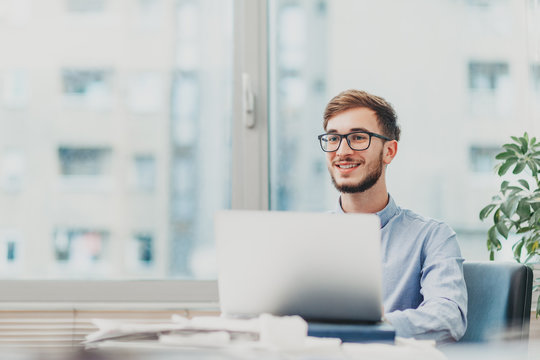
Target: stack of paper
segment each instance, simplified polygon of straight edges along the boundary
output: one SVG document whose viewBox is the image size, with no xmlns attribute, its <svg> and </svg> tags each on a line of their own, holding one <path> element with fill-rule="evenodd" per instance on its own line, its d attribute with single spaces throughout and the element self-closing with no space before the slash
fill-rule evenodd
<svg viewBox="0 0 540 360">
<path fill-rule="evenodd" d="M 258 318 L 250 319 L 234 319 L 222 317 L 197 317 L 190 319 L 175 315 L 169 323 L 153 324 L 145 324 L 104 320 L 94 320 L 93 323 L 98 327 L 98 331 L 87 336 L 85 343 L 87 348 L 98 347 L 107 347 L 121 343 L 139 346 L 143 344 L 154 346 L 158 344 L 165 346 L 214 348 L 241 348 L 264 349 L 294 351 L 308 349 L 338 349 L 341 343 L 340 339 L 332 339 L 312 338 L 307 336 L 308 325 L 301 317 L 295 316 L 278 317 L 267 314 L 262 314 Z"/>
</svg>

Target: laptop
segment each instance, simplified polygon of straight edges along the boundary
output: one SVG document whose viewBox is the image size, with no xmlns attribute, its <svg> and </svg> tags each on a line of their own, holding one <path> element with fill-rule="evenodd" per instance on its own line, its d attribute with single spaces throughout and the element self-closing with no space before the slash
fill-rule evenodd
<svg viewBox="0 0 540 360">
<path fill-rule="evenodd" d="M 217 212 L 215 220 L 215 231 L 218 261 L 218 285 L 221 311 L 225 316 L 244 317 L 255 317 L 262 313 L 277 315 L 299 315 L 309 321 L 363 323 L 378 323 L 382 316 L 382 270 L 380 250 L 380 220 L 375 214 L 344 214 L 233 210 Z"/>
</svg>

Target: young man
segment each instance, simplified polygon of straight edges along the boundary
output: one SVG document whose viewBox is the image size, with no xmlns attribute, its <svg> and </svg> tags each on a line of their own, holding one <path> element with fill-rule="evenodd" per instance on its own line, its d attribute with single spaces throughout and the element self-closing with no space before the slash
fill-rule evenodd
<svg viewBox="0 0 540 360">
<path fill-rule="evenodd" d="M 440 343 L 458 341 L 463 335 L 466 328 L 467 294 L 462 269 L 463 261 L 454 231 L 444 223 L 423 217 L 411 211 L 398 207 L 388 192 L 385 179 L 386 168 L 397 154 L 400 131 L 394 110 L 383 98 L 359 90 L 347 90 L 334 97 L 327 105 L 324 115 L 325 134 L 319 136 L 322 149 L 326 152 L 327 164 L 332 180 L 340 195 L 337 213 L 376 213 L 381 221 L 383 278 L 383 302 L 386 320 L 393 325 L 398 336 L 425 339 L 433 339 Z"/>
</svg>

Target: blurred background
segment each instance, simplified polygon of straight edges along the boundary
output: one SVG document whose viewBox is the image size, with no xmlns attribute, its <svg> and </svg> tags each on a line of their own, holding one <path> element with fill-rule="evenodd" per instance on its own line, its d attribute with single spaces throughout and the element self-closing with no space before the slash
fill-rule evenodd
<svg viewBox="0 0 540 360">
<path fill-rule="evenodd" d="M 214 211 L 230 207 L 234 189 L 231 184 L 233 106 L 235 51 L 243 45 L 234 43 L 234 0 L 0 0 L 0 277 L 14 279 L 119 279 L 164 278 L 211 279 L 216 277 L 212 228 Z M 398 155 L 388 169 L 388 189 L 399 205 L 448 223 L 455 229 L 466 260 L 487 260 L 486 235 L 489 224 L 479 221 L 478 214 L 496 192 L 500 181 L 493 170 L 498 149 L 513 135 L 531 134 L 540 137 L 540 0 L 269 0 L 265 15 L 268 20 L 268 98 L 269 120 L 269 201 L 271 210 L 324 211 L 336 208 L 338 195 L 331 184 L 316 136 L 322 133 L 322 112 L 328 100 L 344 89 L 359 88 L 383 97 L 394 105 L 402 131 Z M 511 259 L 510 248 L 498 255 L 498 259 Z"/>
</svg>

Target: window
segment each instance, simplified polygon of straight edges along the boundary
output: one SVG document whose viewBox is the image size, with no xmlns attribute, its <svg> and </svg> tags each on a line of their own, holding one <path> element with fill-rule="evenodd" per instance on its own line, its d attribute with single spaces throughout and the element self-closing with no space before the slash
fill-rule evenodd
<svg viewBox="0 0 540 360">
<path fill-rule="evenodd" d="M 473 62 L 469 62 L 469 84 L 472 114 L 476 116 L 503 115 L 508 115 L 511 110 L 512 102 L 512 90 L 510 80 L 509 64 L 502 62 Z"/>
<path fill-rule="evenodd" d="M 324 159 L 314 139 L 322 132 L 322 122 L 317 123 L 321 116 L 327 97 L 325 86 L 327 79 L 328 64 L 326 36 L 322 36 L 327 28 L 326 2 L 322 1 L 298 2 L 277 2 L 272 4 L 271 13 L 276 15 L 271 19 L 270 28 L 271 39 L 270 68 L 271 79 L 270 100 L 273 105 L 270 112 L 270 198 L 271 208 L 278 210 L 324 210 L 326 205 L 324 199 L 327 193 L 332 193 L 328 188 L 329 180 L 328 176 L 320 171 L 324 164 Z M 317 46 L 313 46 L 311 35 L 317 34 Z"/>
<path fill-rule="evenodd" d="M 11 109 L 22 109 L 27 106 L 30 98 L 30 92 L 29 81 L 27 71 L 19 69 L 17 70 L 12 70 L 5 73 L 3 84 L 3 103 L 6 108 Z"/>
<path fill-rule="evenodd" d="M 473 91 L 484 91 L 495 92 L 501 88 L 503 79 L 509 74 L 508 64 L 504 63 L 487 63 L 471 62 L 469 65 L 469 88 Z"/>
<path fill-rule="evenodd" d="M 91 108 L 100 109 L 109 107 L 111 99 L 111 85 L 112 72 L 108 70 L 98 69 L 62 69 L 62 87 L 65 100 L 68 104 L 83 105 Z"/>
<path fill-rule="evenodd" d="M 136 189 L 142 191 L 153 191 L 155 187 L 156 178 L 156 165 L 154 156 L 150 155 L 136 155 L 134 158 L 134 169 L 133 182 Z"/>
<path fill-rule="evenodd" d="M 19 275 L 23 263 L 22 244 L 22 235 L 20 231 L 13 229 L 5 228 L 0 230 L 0 267 L 1 273 L 0 277 L 7 278 Z"/>
<path fill-rule="evenodd" d="M 492 174 L 494 170 L 496 163 L 495 156 L 501 152 L 501 146 L 482 146 L 474 145 L 470 147 L 470 158 L 471 168 L 473 172 L 479 173 L 483 173 Z"/>
<path fill-rule="evenodd" d="M 132 245 L 132 254 L 130 258 L 131 265 L 134 270 L 147 269 L 153 267 L 155 259 L 154 246 L 154 242 L 152 234 L 148 233 L 138 233 L 133 236 Z"/>
<path fill-rule="evenodd" d="M 495 190 L 492 183 L 472 184 L 471 144 L 497 144 L 513 120 L 512 111 L 528 108 L 517 91 L 523 91 L 525 42 L 526 31 L 517 15 L 521 10 L 519 1 L 504 1 L 513 10 L 504 12 L 511 32 L 475 31 L 468 25 L 482 22 L 484 7 L 450 0 L 422 1 L 414 5 L 392 1 L 393 12 L 388 12 L 389 1 L 317 0 L 245 1 L 221 0 L 129 1 L 65 1 L 65 7 L 52 7 L 41 1 L 32 2 L 31 34 L 38 34 L 45 19 L 55 44 L 67 44 L 44 57 L 28 57 L 23 48 L 41 49 L 39 38 L 0 20 L 0 34 L 10 26 L 10 39 L 0 37 L 3 64 L 26 64 L 25 111 L 6 111 L 4 104 L 5 68 L 1 67 L 2 97 L 0 125 L 13 133 L 5 137 L 2 148 L 23 149 L 24 159 L 11 173 L 22 173 L 21 194 L 40 194 L 24 208 L 40 215 L 20 220 L 21 235 L 32 229 L 23 246 L 14 245 L 14 258 L 49 239 L 47 251 L 37 252 L 41 265 L 22 261 L 18 278 L 133 279 L 216 279 L 211 219 L 215 209 L 232 208 L 270 209 L 320 211 L 335 208 L 337 195 L 330 182 L 316 137 L 322 130 L 322 112 L 329 98 L 345 88 L 362 88 L 385 97 L 395 105 L 404 131 L 399 155 L 389 169 L 389 189 L 400 206 L 412 208 L 425 215 L 447 220 L 457 232 L 462 244 L 477 244 L 486 225 L 478 221 L 478 212 Z M 242 74 L 255 92 L 255 127 L 244 125 Z M 114 13 L 117 21 L 107 21 L 108 26 L 78 26 L 82 14 Z M 152 26 L 152 37 L 133 29 L 133 25 L 148 21 L 140 19 L 142 8 L 164 10 L 149 10 L 148 25 L 160 18 L 160 26 Z M 93 191 L 96 183 L 108 179 L 106 192 Z M 520 126 L 532 128 L 533 121 L 524 113 Z M 129 182 L 142 189 L 153 183 L 153 191 L 134 192 Z M 57 186 L 56 178 L 63 184 L 75 180 L 85 186 Z M 101 16 L 84 16 L 84 25 L 93 24 Z M 3 173 L 4 153 L 0 155 Z"/>
<path fill-rule="evenodd" d="M 82 148 L 60 147 L 58 151 L 61 167 L 61 174 L 66 177 L 73 176 L 100 176 L 109 173 L 111 150 L 107 148 Z"/>
<path fill-rule="evenodd" d="M 403 134 L 397 157 L 388 167 L 387 183 L 391 194 L 400 206 L 412 209 L 426 216 L 444 220 L 456 230 L 460 243 L 469 258 L 487 258 L 487 251 L 482 250 L 486 240 L 477 235 L 486 231 L 488 224 L 478 221 L 478 213 L 498 189 L 493 167 L 497 146 L 475 144 L 498 144 L 509 136 L 508 129 L 537 129 L 534 118 L 519 109 L 528 109 L 527 96 L 521 96 L 527 85 L 524 77 L 513 77 L 525 72 L 524 64 L 528 63 L 526 45 L 527 29 L 520 25 L 521 1 L 422 1 L 411 7 L 409 3 L 391 2 L 394 16 L 388 13 L 389 1 L 284 1 L 269 2 L 269 69 L 270 75 L 269 118 L 270 196 L 272 209 L 313 211 L 330 210 L 336 207 L 338 195 L 332 186 L 325 167 L 325 156 L 317 145 L 316 136 L 322 132 L 322 118 L 325 104 L 340 91 L 352 88 L 363 89 L 386 98 L 396 109 Z M 478 31 L 472 27 L 473 22 L 493 24 L 491 28 Z M 495 23 L 501 16 L 505 18 L 501 26 Z M 359 41 L 358 34 L 370 34 Z"/>
<path fill-rule="evenodd" d="M 10 34 L 0 38 L 2 57 L 0 68 L 0 177 L 0 213 L 9 214 L 17 200 L 17 213 L 2 218 L 0 228 L 17 226 L 25 236 L 25 246 L 34 250 L 29 261 L 21 263 L 18 277 L 28 279 L 172 279 L 215 279 L 215 264 L 206 265 L 212 258 L 213 246 L 212 220 L 214 211 L 231 207 L 233 92 L 233 9 L 233 0 L 114 0 L 61 0 L 58 7 L 39 1 L 32 1 L 34 21 L 22 30 L 0 20 L 0 34 Z M 57 47 L 45 57 L 27 55 L 42 48 L 43 22 L 47 23 L 47 35 Z M 17 259 L 23 250 L 16 244 L 4 247 Z M 12 64 L 24 64 L 24 68 L 14 69 Z"/>
<path fill-rule="evenodd" d="M 106 263 L 111 261 L 111 258 L 106 259 L 107 245 L 109 235 L 106 230 L 96 229 L 68 228 L 57 228 L 54 234 L 53 242 L 54 256 L 56 263 L 57 274 L 67 270 L 71 272 L 71 276 L 79 276 L 83 275 L 89 277 L 103 276 L 105 268 Z"/>
<path fill-rule="evenodd" d="M 23 190 L 25 171 L 25 160 L 22 151 L 15 149 L 9 149 L 9 148 L 4 151 L 1 162 L 0 184 L 3 190 L 9 192 L 17 192 Z"/>
<path fill-rule="evenodd" d="M 110 189 L 112 177 L 112 150 L 108 148 L 74 147 L 59 146 L 58 152 L 60 183 L 65 190 L 71 189 L 78 190 L 103 190 Z"/>
</svg>

